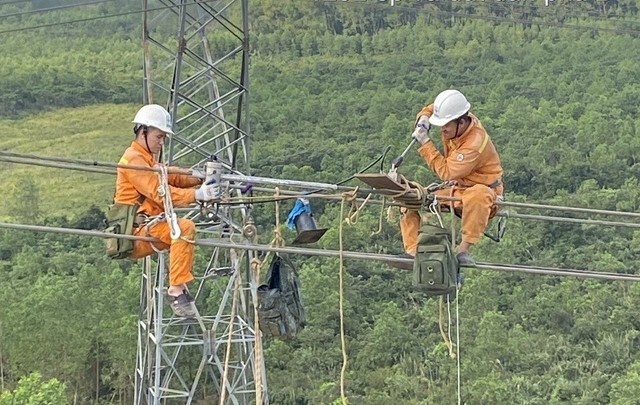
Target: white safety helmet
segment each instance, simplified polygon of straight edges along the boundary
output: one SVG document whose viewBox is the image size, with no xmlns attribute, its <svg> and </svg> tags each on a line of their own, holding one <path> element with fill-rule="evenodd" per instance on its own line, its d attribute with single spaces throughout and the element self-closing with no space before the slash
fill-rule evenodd
<svg viewBox="0 0 640 405">
<path fill-rule="evenodd" d="M 150 127 L 154 127 L 173 136 L 174 133 L 172 129 L 172 118 L 165 108 L 156 104 L 150 104 L 142 107 L 136 114 L 132 122 L 135 124 Z"/>
<path fill-rule="evenodd" d="M 462 93 L 456 90 L 445 90 L 437 96 L 434 102 L 434 111 L 429 119 L 429 123 L 436 126 L 444 126 L 449 122 L 462 116 L 470 110 L 470 104 Z"/>
</svg>

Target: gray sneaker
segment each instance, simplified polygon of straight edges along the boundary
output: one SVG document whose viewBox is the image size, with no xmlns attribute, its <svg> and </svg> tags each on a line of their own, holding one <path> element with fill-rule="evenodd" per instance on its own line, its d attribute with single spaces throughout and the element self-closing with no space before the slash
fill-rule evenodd
<svg viewBox="0 0 640 405">
<path fill-rule="evenodd" d="M 456 255 L 456 257 L 460 266 L 465 267 L 475 267 L 476 263 L 474 259 L 472 258 L 468 252 L 461 252 Z"/>
<path fill-rule="evenodd" d="M 193 300 L 188 293 L 184 292 L 182 295 L 176 296 L 168 296 L 171 308 L 176 316 L 181 317 L 194 317 L 197 313 Z"/>
</svg>

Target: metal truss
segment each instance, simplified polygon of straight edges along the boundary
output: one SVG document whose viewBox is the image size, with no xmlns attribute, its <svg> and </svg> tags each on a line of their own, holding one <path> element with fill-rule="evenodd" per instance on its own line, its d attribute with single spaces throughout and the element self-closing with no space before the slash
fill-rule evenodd
<svg viewBox="0 0 640 405">
<path fill-rule="evenodd" d="M 165 304 L 167 267 L 164 256 L 161 252 L 155 265 L 150 258 L 145 260 L 140 295 L 135 391 L 135 404 L 195 403 L 202 400 L 212 403 L 229 404 L 269 403 L 260 337 L 255 330 L 253 307 L 256 301 L 257 283 L 248 265 L 256 252 L 214 247 L 206 269 L 195 269 L 197 288 L 191 291 L 200 313 L 195 318 L 177 319 Z M 238 174 L 249 169 L 248 72 L 248 0 L 142 0 L 145 11 L 143 24 L 144 72 L 143 90 L 145 103 L 163 104 L 173 117 L 175 135 L 170 138 L 164 148 L 162 159 L 165 163 L 187 167 L 213 163 L 224 172 Z M 248 206 L 234 208 L 211 206 L 198 212 L 191 211 L 186 215 L 197 223 L 199 231 L 233 242 L 249 242 L 254 235 Z M 228 182 L 222 190 L 226 195 L 240 193 L 238 186 Z"/>
</svg>

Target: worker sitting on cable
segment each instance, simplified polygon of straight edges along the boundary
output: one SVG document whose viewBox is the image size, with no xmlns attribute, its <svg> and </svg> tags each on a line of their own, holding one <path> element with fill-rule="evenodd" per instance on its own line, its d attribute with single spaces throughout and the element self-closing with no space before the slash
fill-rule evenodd
<svg viewBox="0 0 640 405">
<path fill-rule="evenodd" d="M 216 197 L 217 189 L 214 185 L 203 185 L 196 189 L 191 187 L 201 184 L 201 179 L 184 174 L 167 174 L 169 189 L 163 190 L 160 175 L 153 171 L 118 168 L 114 202 L 127 205 L 139 204 L 132 235 L 154 237 L 162 241 L 157 243 L 136 240 L 130 257 L 135 259 L 144 257 L 153 253 L 157 250 L 169 249 L 169 287 L 167 292 L 172 309 L 177 316 L 190 317 L 195 315 L 195 308 L 186 286 L 193 278 L 192 271 L 194 255 L 195 223 L 189 219 L 179 218 L 177 222 L 180 232 L 180 237 L 172 241 L 170 225 L 167 220 L 152 220 L 163 213 L 165 209 L 163 197 L 165 192 L 169 192 L 174 206 L 186 206 L 197 201 L 209 201 Z M 173 135 L 171 115 L 161 106 L 154 104 L 142 106 L 133 119 L 135 139 L 131 145 L 124 153 L 119 163 L 129 165 L 149 167 L 160 167 L 154 155 L 160 152 L 167 134 Z"/>
<path fill-rule="evenodd" d="M 502 179 L 503 171 L 498 154 L 489 136 L 477 117 L 470 113 L 470 104 L 462 93 L 456 90 L 445 90 L 438 95 L 433 103 L 424 107 L 417 115 L 416 128 L 411 137 L 420 144 L 418 151 L 428 165 L 441 180 L 456 182 L 452 190 L 450 187 L 433 192 L 438 196 L 459 198 L 460 202 L 453 203 L 455 209 L 462 209 L 462 241 L 458 248 L 457 259 L 461 266 L 475 266 L 475 262 L 469 253 L 470 247 L 479 241 L 490 219 L 496 213 L 495 202 L 502 199 L 503 189 Z M 415 256 L 420 219 L 419 211 L 405 209 L 401 221 L 401 231 L 406 255 Z M 441 154 L 429 137 L 430 125 L 441 127 L 441 138 L 445 153 Z"/>
</svg>

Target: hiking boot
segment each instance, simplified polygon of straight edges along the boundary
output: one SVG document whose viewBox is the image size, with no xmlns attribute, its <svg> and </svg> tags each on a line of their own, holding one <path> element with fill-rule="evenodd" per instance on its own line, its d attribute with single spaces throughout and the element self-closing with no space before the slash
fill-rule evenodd
<svg viewBox="0 0 640 405">
<path fill-rule="evenodd" d="M 181 317 L 194 317 L 197 313 L 193 300 L 187 292 L 183 292 L 183 294 L 176 296 L 168 296 L 171 308 L 176 316 Z"/>
<path fill-rule="evenodd" d="M 183 294 L 187 296 L 187 300 L 190 302 L 195 302 L 195 300 L 189 293 L 187 289 L 184 289 L 182 290 Z"/>
<path fill-rule="evenodd" d="M 456 257 L 460 266 L 465 267 L 475 267 L 476 263 L 474 259 L 472 258 L 468 252 L 461 252 L 456 255 Z"/>
<path fill-rule="evenodd" d="M 393 260 L 388 263 L 390 266 L 405 270 L 412 270 L 413 268 L 413 262 L 399 261 L 393 261 Z M 405 252 L 405 253 L 394 255 L 395 258 L 402 259 L 408 259 L 415 260 L 415 256 Z"/>
</svg>

